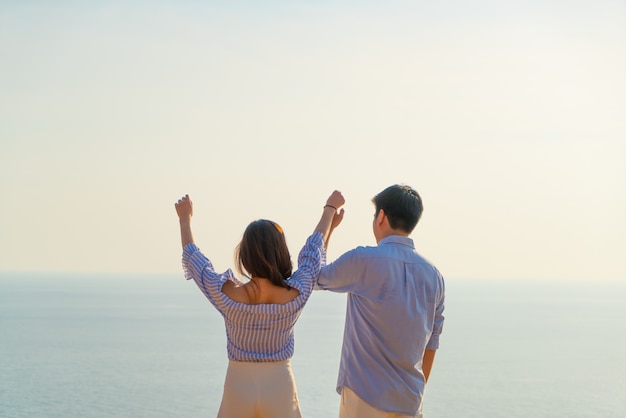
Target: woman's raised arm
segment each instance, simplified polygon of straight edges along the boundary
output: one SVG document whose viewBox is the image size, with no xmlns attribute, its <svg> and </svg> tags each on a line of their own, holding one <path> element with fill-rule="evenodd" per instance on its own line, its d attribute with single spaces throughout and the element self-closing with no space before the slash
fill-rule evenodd
<svg viewBox="0 0 626 418">
<path fill-rule="evenodd" d="M 175 208 L 179 218 L 181 238 L 182 247 L 184 248 L 187 244 L 194 243 L 194 240 L 191 228 L 191 221 L 193 214 L 193 204 L 191 200 L 188 195 L 186 195 L 177 201 L 179 202 L 175 203 Z"/>
<path fill-rule="evenodd" d="M 315 229 L 315 232 L 321 232 L 324 239 L 325 247 L 327 247 L 329 238 L 332 232 L 341 222 L 343 218 L 344 212 L 343 206 L 345 202 L 345 200 L 341 192 L 335 189 L 328 198 L 324 207 L 323 208 L 323 212 L 319 222 Z"/>
</svg>

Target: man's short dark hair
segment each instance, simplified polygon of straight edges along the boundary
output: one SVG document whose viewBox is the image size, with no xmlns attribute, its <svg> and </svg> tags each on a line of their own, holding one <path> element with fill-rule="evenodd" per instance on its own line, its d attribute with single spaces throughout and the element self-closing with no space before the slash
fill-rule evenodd
<svg viewBox="0 0 626 418">
<path fill-rule="evenodd" d="M 384 190 L 376 195 L 372 200 L 375 205 L 377 216 L 381 208 L 385 212 L 391 228 L 401 230 L 407 233 L 411 233 L 417 224 L 423 212 L 423 207 L 421 198 L 417 192 L 409 186 L 396 184 L 388 187 Z"/>
</svg>

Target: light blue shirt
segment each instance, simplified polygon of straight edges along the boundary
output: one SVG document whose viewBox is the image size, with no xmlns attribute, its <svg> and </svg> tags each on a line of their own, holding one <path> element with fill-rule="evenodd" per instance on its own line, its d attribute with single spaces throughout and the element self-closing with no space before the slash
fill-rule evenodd
<svg viewBox="0 0 626 418">
<path fill-rule="evenodd" d="M 234 275 L 230 269 L 223 273 L 217 273 L 209 260 L 193 242 L 184 247 L 182 263 L 186 279 L 194 279 L 198 287 L 224 318 L 227 337 L 227 350 L 229 359 L 237 361 L 254 362 L 272 362 L 290 359 L 294 352 L 294 327 L 313 289 L 315 279 L 325 259 L 325 249 L 321 232 L 315 232 L 307 240 L 298 257 L 298 268 L 286 282 L 299 291 L 299 295 L 285 304 L 245 304 L 230 299 L 221 289 L 226 281 L 230 280 L 239 285 L 243 284 Z"/>
<path fill-rule="evenodd" d="M 437 269 L 416 252 L 412 238 L 394 235 L 383 239 L 375 247 L 359 247 L 346 253 L 334 262 L 321 269 L 316 288 L 338 292 L 348 293 L 346 318 L 337 390 L 340 394 L 343 386 L 347 386 L 369 405 L 383 411 L 409 415 L 415 415 L 421 411 L 425 382 L 422 366 L 423 356 L 426 349 L 438 349 L 444 318 L 444 279 Z"/>
</svg>

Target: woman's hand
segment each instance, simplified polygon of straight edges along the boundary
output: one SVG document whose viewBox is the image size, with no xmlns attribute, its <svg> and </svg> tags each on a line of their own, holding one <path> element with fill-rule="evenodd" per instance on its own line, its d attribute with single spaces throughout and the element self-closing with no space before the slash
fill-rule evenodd
<svg viewBox="0 0 626 418">
<path fill-rule="evenodd" d="M 345 203 L 345 199 L 340 191 L 336 190 L 328 197 L 326 203 L 326 207 L 335 208 L 335 212 L 331 221 L 330 228 L 331 233 L 342 221 L 344 214 L 344 209 L 340 207 Z"/>
<path fill-rule="evenodd" d="M 191 200 L 188 195 L 186 195 L 180 199 L 175 204 L 175 208 L 177 213 L 180 220 L 184 220 L 189 219 L 193 216 L 193 204 Z"/>
<path fill-rule="evenodd" d="M 175 203 L 175 208 L 179 218 L 180 224 L 181 241 L 183 248 L 187 245 L 194 242 L 193 234 L 191 228 L 191 219 L 193 215 L 193 204 L 191 200 L 188 195 L 186 195 L 177 201 L 179 202 Z"/>
<path fill-rule="evenodd" d="M 328 198 L 326 202 L 326 205 L 334 207 L 336 210 L 340 210 L 338 209 L 345 204 L 345 200 L 341 192 L 337 190 L 336 190 L 332 192 L 332 193 Z"/>
<path fill-rule="evenodd" d="M 327 247 L 329 238 L 333 230 L 340 224 L 343 219 L 344 213 L 344 209 L 340 207 L 345 203 L 345 199 L 340 191 L 336 190 L 331 193 L 326 202 L 322 216 L 318 225 L 315 230 L 323 233 L 325 246 Z"/>
</svg>

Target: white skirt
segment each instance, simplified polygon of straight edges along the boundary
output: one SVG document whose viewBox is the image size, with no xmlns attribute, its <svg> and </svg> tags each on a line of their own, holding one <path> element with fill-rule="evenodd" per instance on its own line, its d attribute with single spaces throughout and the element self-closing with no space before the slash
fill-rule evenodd
<svg viewBox="0 0 626 418">
<path fill-rule="evenodd" d="M 295 381 L 289 360 L 274 362 L 241 362 L 230 360 L 226 375 L 222 400 L 217 418 L 302 418 L 300 410 Z"/>
</svg>

